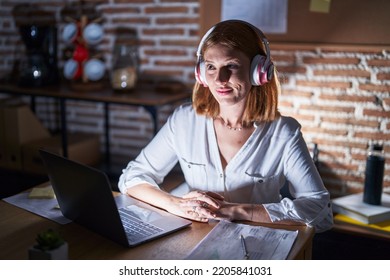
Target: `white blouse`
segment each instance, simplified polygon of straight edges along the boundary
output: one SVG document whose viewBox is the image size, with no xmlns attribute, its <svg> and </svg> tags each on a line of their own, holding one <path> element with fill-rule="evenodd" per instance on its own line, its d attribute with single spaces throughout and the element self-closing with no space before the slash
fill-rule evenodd
<svg viewBox="0 0 390 280">
<path fill-rule="evenodd" d="M 127 189 L 140 183 L 147 183 L 156 187 L 160 184 L 171 169 L 179 162 L 187 184 L 190 190 L 212 191 L 223 195 L 227 201 L 239 203 L 252 203 L 263 204 L 273 222 L 287 219 L 299 221 L 315 227 L 317 232 L 329 229 L 333 224 L 332 212 L 329 193 L 325 188 L 311 157 L 301 133 L 299 124 L 295 119 L 283 116 L 272 122 L 259 124 L 246 142 L 223 170 L 212 119 L 196 114 L 191 105 L 187 104 L 177 108 L 155 137 L 141 152 L 137 158 L 129 163 L 119 179 L 119 190 L 125 194 Z M 291 194 L 296 199 L 282 198 L 279 191 L 288 180 Z"/>
</svg>

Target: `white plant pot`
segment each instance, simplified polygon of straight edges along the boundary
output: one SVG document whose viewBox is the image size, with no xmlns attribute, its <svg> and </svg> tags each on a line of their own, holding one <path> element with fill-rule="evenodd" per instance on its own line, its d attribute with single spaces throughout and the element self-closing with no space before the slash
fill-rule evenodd
<svg viewBox="0 0 390 280">
<path fill-rule="evenodd" d="M 63 245 L 56 249 L 48 251 L 43 251 L 39 249 L 33 247 L 29 248 L 28 253 L 29 259 L 32 260 L 67 260 L 68 258 L 68 245 L 69 244 L 65 243 Z"/>
</svg>

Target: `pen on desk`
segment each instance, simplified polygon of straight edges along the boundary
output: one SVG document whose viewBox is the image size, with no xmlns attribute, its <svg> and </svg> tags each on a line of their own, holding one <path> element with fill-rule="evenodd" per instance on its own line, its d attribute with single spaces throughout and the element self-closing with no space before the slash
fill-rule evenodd
<svg viewBox="0 0 390 280">
<path fill-rule="evenodd" d="M 244 236 L 241 233 L 240 240 L 241 238 L 241 243 L 244 255 L 244 259 L 247 259 L 245 260 L 249 259 L 249 253 L 248 253 L 246 244 Z"/>
</svg>

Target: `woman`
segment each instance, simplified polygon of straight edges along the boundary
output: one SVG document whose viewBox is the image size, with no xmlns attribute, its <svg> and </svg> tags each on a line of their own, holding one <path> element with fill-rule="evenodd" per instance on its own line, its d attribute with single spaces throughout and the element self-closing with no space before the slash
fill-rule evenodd
<svg viewBox="0 0 390 280">
<path fill-rule="evenodd" d="M 333 224 L 329 193 L 325 188 L 313 162 L 301 134 L 298 122 L 291 118 L 281 116 L 277 109 L 278 95 L 281 91 L 277 75 L 269 55 L 268 43 L 261 31 L 246 22 L 235 20 L 221 22 L 209 30 L 202 39 L 198 49 L 198 60 L 195 72 L 197 80 L 193 92 L 193 103 L 178 107 L 152 141 L 141 152 L 139 156 L 124 169 L 119 181 L 119 188 L 122 192 L 180 216 L 197 221 L 206 222 L 210 219 L 242 220 L 266 223 L 303 224 L 315 227 L 318 232 L 329 229 Z M 158 185 L 178 161 L 189 189 L 188 193 L 183 196 L 175 196 L 160 189 Z M 290 186 L 290 191 L 295 199 L 281 198 L 280 190 L 287 181 Z"/>
</svg>

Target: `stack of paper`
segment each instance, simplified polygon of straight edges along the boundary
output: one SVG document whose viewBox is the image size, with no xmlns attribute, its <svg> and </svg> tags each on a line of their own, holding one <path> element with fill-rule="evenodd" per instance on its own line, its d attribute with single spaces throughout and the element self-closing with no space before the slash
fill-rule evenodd
<svg viewBox="0 0 390 280">
<path fill-rule="evenodd" d="M 279 260 L 286 259 L 298 234 L 298 231 L 293 231 L 269 228 L 260 226 L 254 226 L 228 222 L 226 221 L 221 221 L 214 228 L 192 251 L 187 258 L 195 260 L 205 259 L 226 260 L 242 259 L 259 260 Z M 245 245 L 243 246 L 241 235 L 245 240 Z"/>
<path fill-rule="evenodd" d="M 333 211 L 350 217 L 357 220 L 367 224 L 375 223 L 379 223 L 385 221 L 390 220 L 390 195 L 385 193 L 382 194 L 382 205 L 371 205 L 363 202 L 363 193 L 359 193 L 337 198 L 332 200 L 333 204 Z"/>
<path fill-rule="evenodd" d="M 36 187 L 32 189 L 29 195 L 29 198 L 34 199 L 52 199 L 56 198 L 55 195 L 54 191 L 51 185 L 44 187 Z"/>
</svg>

